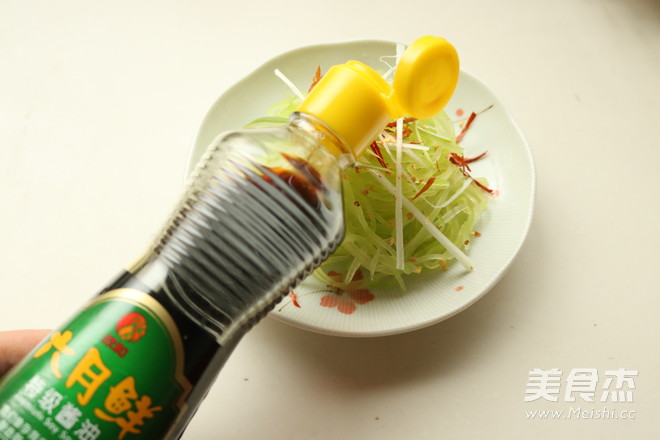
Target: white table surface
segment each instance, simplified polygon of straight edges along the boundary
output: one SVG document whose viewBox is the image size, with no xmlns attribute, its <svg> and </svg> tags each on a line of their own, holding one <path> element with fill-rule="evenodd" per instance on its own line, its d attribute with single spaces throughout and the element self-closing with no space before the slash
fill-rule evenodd
<svg viewBox="0 0 660 440">
<path fill-rule="evenodd" d="M 504 279 L 477 304 L 447 321 L 412 333 L 372 339 L 351 339 L 317 335 L 266 318 L 238 346 L 185 435 L 186 439 L 453 439 L 658 438 L 660 401 L 660 288 L 657 281 L 660 259 L 660 178 L 660 3 L 656 0 L 468 1 L 295 1 L 97 2 L 0 0 L 0 275 L 0 329 L 55 327 L 137 255 L 159 228 L 180 194 L 185 158 L 201 118 L 220 93 L 267 59 L 301 45 L 371 38 L 410 42 L 424 34 L 442 35 L 457 46 L 463 67 L 484 81 L 508 107 L 533 147 L 538 181 L 534 223 L 520 255 Z M 607 369 L 636 370 L 634 401 L 618 404 L 565 400 L 524 402 L 530 370 L 560 368 L 564 379 L 579 368 L 597 369 L 602 387 Z M 533 410 L 570 410 L 580 406 L 592 416 L 542 420 L 526 415 Z M 605 407 L 628 418 L 596 418 L 594 414 Z"/>
</svg>

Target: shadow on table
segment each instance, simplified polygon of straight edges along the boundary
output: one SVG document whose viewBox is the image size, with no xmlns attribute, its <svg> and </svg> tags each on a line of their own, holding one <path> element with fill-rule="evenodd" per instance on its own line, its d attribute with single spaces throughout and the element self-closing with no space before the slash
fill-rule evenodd
<svg viewBox="0 0 660 440">
<path fill-rule="evenodd" d="M 513 323 L 505 322 L 509 317 L 494 311 L 503 309 L 501 302 L 507 302 L 524 293 L 520 292 L 521 284 L 516 282 L 515 264 L 509 274 L 483 298 L 466 310 L 447 320 L 426 328 L 399 335 L 371 338 L 346 338 L 317 334 L 294 328 L 275 320 L 269 319 L 262 323 L 259 333 L 261 342 L 285 352 L 284 356 L 292 362 L 303 364 L 335 386 L 355 391 L 395 387 L 417 381 L 423 382 L 430 377 L 440 375 L 451 376 L 453 370 L 462 368 L 474 361 L 484 362 L 481 347 L 497 343 L 500 338 L 506 337 L 501 330 L 513 331 Z"/>
</svg>

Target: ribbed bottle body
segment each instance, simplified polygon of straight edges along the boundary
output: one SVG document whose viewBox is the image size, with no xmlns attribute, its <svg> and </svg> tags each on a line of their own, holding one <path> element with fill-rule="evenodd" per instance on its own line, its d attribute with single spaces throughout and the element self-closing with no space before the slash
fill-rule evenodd
<svg viewBox="0 0 660 440">
<path fill-rule="evenodd" d="M 91 440 L 103 438 L 179 438 L 240 338 L 334 250 L 343 237 L 343 212 L 341 192 L 342 167 L 350 160 L 342 152 L 342 144 L 320 123 L 301 115 L 294 115 L 291 124 L 277 128 L 231 132 L 220 136 L 207 150 L 175 211 L 146 254 L 37 346 L 22 362 L 0 380 L 0 439 L 29 438 L 83 438 Z"/>
</svg>

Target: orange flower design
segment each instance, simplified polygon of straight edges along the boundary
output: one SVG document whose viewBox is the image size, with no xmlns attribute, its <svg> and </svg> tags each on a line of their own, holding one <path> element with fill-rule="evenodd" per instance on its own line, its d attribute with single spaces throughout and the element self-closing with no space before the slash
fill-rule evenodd
<svg viewBox="0 0 660 440">
<path fill-rule="evenodd" d="M 339 312 L 349 315 L 353 313 L 357 310 L 357 305 L 362 305 L 372 301 L 375 297 L 373 293 L 367 289 L 358 287 L 363 277 L 361 272 L 357 271 L 350 284 L 340 287 L 328 285 L 332 293 L 322 296 L 319 303 L 323 307 L 332 308 L 336 307 Z M 327 274 L 339 283 L 343 281 L 343 275 L 333 271 Z M 358 286 L 353 286 L 354 282 Z"/>
</svg>

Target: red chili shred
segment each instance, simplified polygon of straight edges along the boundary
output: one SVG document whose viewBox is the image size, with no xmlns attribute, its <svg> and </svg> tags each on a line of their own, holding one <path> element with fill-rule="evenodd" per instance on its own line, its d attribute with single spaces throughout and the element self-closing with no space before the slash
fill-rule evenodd
<svg viewBox="0 0 660 440">
<path fill-rule="evenodd" d="M 474 112 L 472 112 L 469 117 L 465 125 L 461 131 L 456 137 L 456 142 L 459 143 L 462 139 L 476 117 L 477 114 Z"/>
<path fill-rule="evenodd" d="M 292 302 L 295 307 L 301 308 L 301 306 L 298 301 L 298 297 L 295 293 L 294 291 L 291 291 L 289 295 L 290 298 Z"/>
<path fill-rule="evenodd" d="M 478 112 L 472 112 L 468 118 L 466 124 L 456 138 L 456 142 L 459 143 L 463 138 L 465 134 L 468 130 L 472 124 L 477 115 L 486 111 L 493 107 L 493 105 L 491 105 Z"/>
<path fill-rule="evenodd" d="M 408 124 L 408 123 L 416 121 L 416 118 L 410 117 L 408 117 L 403 119 L 403 124 Z M 397 123 L 396 120 L 387 124 L 386 127 L 393 128 L 395 128 Z"/>
<path fill-rule="evenodd" d="M 383 168 L 389 169 L 389 168 L 385 162 L 381 151 L 376 141 L 373 141 L 370 147 L 376 156 L 378 161 Z"/>
<path fill-rule="evenodd" d="M 436 179 L 435 177 L 430 177 L 422 188 L 411 200 L 413 201 L 419 197 L 422 194 L 429 189 Z"/>
<path fill-rule="evenodd" d="M 459 168 L 464 175 L 469 178 L 479 187 L 490 194 L 494 194 L 494 190 L 487 187 L 481 183 L 469 174 L 468 171 L 471 171 L 468 164 L 469 163 L 479 159 L 487 153 L 485 152 L 476 157 L 471 159 L 467 159 L 453 152 L 449 154 L 448 160 L 453 164 L 459 167 Z"/>
<path fill-rule="evenodd" d="M 320 80 L 322 78 L 320 65 L 319 64 L 316 71 L 311 84 L 308 90 L 308 94 L 313 89 Z"/>
<path fill-rule="evenodd" d="M 476 156 L 472 158 L 464 158 L 465 163 L 471 163 L 476 161 L 484 157 L 488 152 L 487 150 L 485 151 L 477 156 Z"/>
</svg>

